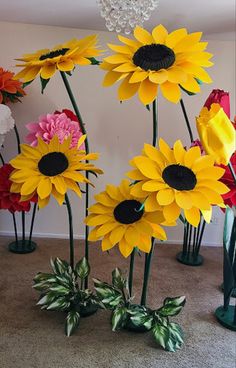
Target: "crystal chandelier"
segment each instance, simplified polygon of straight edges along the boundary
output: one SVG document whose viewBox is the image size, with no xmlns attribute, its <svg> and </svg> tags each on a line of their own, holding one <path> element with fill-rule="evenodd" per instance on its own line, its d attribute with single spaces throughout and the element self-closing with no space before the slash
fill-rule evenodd
<svg viewBox="0 0 236 368">
<path fill-rule="evenodd" d="M 159 0 L 96 0 L 101 10 L 100 11 L 101 16 L 106 19 L 106 26 L 109 31 L 123 32 L 128 35 L 136 25 L 141 25 L 144 21 L 149 19 L 153 10 L 158 6 Z"/>
</svg>

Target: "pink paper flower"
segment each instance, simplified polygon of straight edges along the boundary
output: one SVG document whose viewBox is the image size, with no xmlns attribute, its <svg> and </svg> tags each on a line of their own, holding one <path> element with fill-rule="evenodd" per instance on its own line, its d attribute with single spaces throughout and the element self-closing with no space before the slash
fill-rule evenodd
<svg viewBox="0 0 236 368">
<path fill-rule="evenodd" d="M 210 94 L 205 103 L 204 106 L 208 108 L 209 111 L 210 109 L 210 108 L 213 103 L 217 103 L 221 106 L 228 117 L 230 120 L 230 103 L 229 92 L 225 92 L 224 90 L 216 89 L 214 89 Z"/>
<path fill-rule="evenodd" d="M 192 142 L 190 147 L 193 147 L 198 146 L 200 148 L 201 152 L 201 154 L 205 154 L 205 152 L 202 145 L 200 140 L 198 139 L 197 139 Z"/>
<path fill-rule="evenodd" d="M 37 138 L 40 137 L 48 144 L 54 136 L 57 135 L 61 144 L 62 142 L 70 136 L 72 136 L 71 147 L 77 147 L 78 142 L 79 138 L 83 135 L 77 118 L 72 120 L 65 112 L 55 112 L 57 113 L 44 115 L 40 116 L 38 122 L 32 122 L 27 124 L 26 126 L 30 133 L 27 135 L 26 140 L 30 145 L 35 146 L 37 145 Z M 84 151 L 85 147 L 83 143 L 79 148 L 79 149 Z M 69 115 L 73 118 L 74 114 Z"/>
</svg>

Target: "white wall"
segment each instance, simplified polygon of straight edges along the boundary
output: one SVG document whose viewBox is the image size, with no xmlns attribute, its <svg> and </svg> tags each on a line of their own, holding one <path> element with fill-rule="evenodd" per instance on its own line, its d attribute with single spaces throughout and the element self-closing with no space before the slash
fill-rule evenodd
<svg viewBox="0 0 236 368">
<path fill-rule="evenodd" d="M 105 73 L 96 66 L 76 68 L 70 81 L 85 123 L 88 133 L 91 151 L 101 152 L 101 156 L 97 164 L 104 170 L 105 174 L 98 179 L 93 179 L 97 189 L 91 189 L 92 194 L 103 190 L 106 183 L 118 184 L 129 168 L 128 161 L 134 155 L 139 154 L 144 142 L 151 142 L 152 128 L 152 119 L 151 115 L 136 98 L 120 104 L 116 97 L 117 87 L 103 88 L 101 84 Z M 23 53 L 32 52 L 38 49 L 50 47 L 74 37 L 82 37 L 95 32 L 86 30 L 0 22 L 0 43 L 1 49 L 0 66 L 16 71 L 14 58 L 20 57 Z M 202 87 L 202 93 L 193 97 L 184 96 L 185 101 L 194 132 L 196 133 L 195 124 L 195 117 L 199 112 L 207 96 L 213 88 L 219 88 L 230 91 L 231 97 L 231 105 L 232 117 L 235 111 L 235 92 L 234 88 L 235 80 L 234 70 L 235 64 L 235 45 L 233 41 L 224 41 L 210 40 L 208 50 L 214 54 L 215 66 L 208 70 L 214 81 L 212 85 L 206 85 Z M 40 82 L 38 77 L 26 90 L 27 96 L 19 103 L 11 106 L 22 138 L 26 135 L 25 124 L 31 121 L 36 121 L 39 115 L 54 111 L 55 109 L 70 108 L 70 103 L 58 73 L 50 81 L 43 96 L 40 92 Z M 186 145 L 190 144 L 182 114 L 179 105 L 172 104 L 159 97 L 159 134 L 171 144 L 180 137 Z M 35 235 L 58 237 L 66 237 L 67 229 L 66 208 L 61 208 L 52 200 L 48 207 L 37 213 L 37 221 L 35 225 Z M 215 224 L 208 225 L 205 235 L 205 244 L 221 244 L 223 220 L 220 210 L 216 209 L 214 216 Z M 84 209 L 84 203 L 71 194 L 74 217 L 74 227 L 76 236 L 83 236 L 83 231 L 82 221 Z M 10 213 L 0 210 L 0 234 L 7 234 L 12 233 L 12 225 Z M 5 143 L 4 155 L 7 160 L 13 157 L 16 153 L 14 134 L 10 133 L 7 137 Z M 168 240 L 175 242 L 182 242 L 182 225 L 168 230 Z M 106 43 L 116 41 L 116 35 L 106 32 L 99 32 L 100 47 L 106 48 Z"/>
</svg>

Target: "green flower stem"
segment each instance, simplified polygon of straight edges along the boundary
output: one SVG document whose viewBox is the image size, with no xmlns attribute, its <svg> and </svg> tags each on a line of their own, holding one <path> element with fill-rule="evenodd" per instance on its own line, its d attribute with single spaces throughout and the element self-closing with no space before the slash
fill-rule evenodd
<svg viewBox="0 0 236 368">
<path fill-rule="evenodd" d="M 145 258 L 144 275 L 142 292 L 141 299 L 141 305 L 146 305 L 147 294 L 148 286 L 148 282 L 150 271 L 152 257 L 154 245 L 155 238 L 152 238 L 151 243 L 152 241 L 151 249 L 149 253 L 145 254 Z M 153 136 L 152 143 L 154 147 L 155 147 L 157 143 L 158 131 L 158 114 L 157 103 L 157 99 L 155 99 L 152 104 L 152 109 L 153 115 L 152 113 L 153 121 Z"/>
<path fill-rule="evenodd" d="M 74 269 L 74 246 L 73 229 L 73 223 L 72 212 L 70 202 L 67 194 L 65 194 L 65 200 L 67 208 L 68 213 L 69 225 L 69 232 L 70 250 L 70 265 L 73 271 Z"/>
<path fill-rule="evenodd" d="M 132 295 L 133 278 L 134 267 L 134 265 L 135 255 L 136 249 L 134 248 L 131 254 L 130 259 L 129 277 L 128 282 L 129 292 L 130 298 Z"/>
<path fill-rule="evenodd" d="M 15 213 L 12 213 L 14 227 L 15 239 L 16 244 L 18 244 L 18 238 L 17 227 L 16 222 Z"/>
<path fill-rule="evenodd" d="M 180 99 L 180 102 L 182 110 L 185 120 L 189 134 L 191 142 L 192 144 L 193 140 L 194 142 L 193 135 L 190 124 L 186 111 L 185 106 L 183 100 L 184 99 Z"/>
<path fill-rule="evenodd" d="M 29 238 L 30 243 L 32 239 L 33 228 L 34 226 L 35 216 L 37 207 L 37 203 L 34 203 L 32 215 L 31 222 L 30 231 Z"/>
<path fill-rule="evenodd" d="M 63 81 L 68 94 L 72 105 L 79 122 L 82 132 L 82 133 L 87 135 L 84 123 L 77 104 L 72 91 L 65 72 L 60 72 Z M 88 243 L 89 228 L 86 224 L 85 226 L 85 257 L 88 262 L 89 262 L 89 241 Z M 89 216 L 88 215 L 89 197 L 89 187 L 88 183 L 86 183 L 85 192 L 85 217 Z M 89 145 L 87 136 L 86 135 L 85 146 L 86 154 L 90 153 L 89 152 Z M 89 287 L 88 286 L 88 275 L 85 280 L 85 288 Z M 89 174 L 87 170 L 85 173 L 87 179 L 89 178 Z M 85 163 L 88 163 L 87 159 Z"/>
<path fill-rule="evenodd" d="M 4 159 L 1 153 L 0 154 L 0 159 L 2 163 L 3 166 L 5 163 Z M 0 148 L 1 148 L 1 147 L 0 146 Z"/>
<path fill-rule="evenodd" d="M 16 125 L 14 125 L 14 130 L 16 138 L 17 143 L 17 147 L 18 153 L 19 154 L 21 153 L 20 142 L 20 138 L 18 130 Z M 22 240 L 24 244 L 25 241 L 25 213 L 23 210 L 21 214 L 22 220 Z"/>
<path fill-rule="evenodd" d="M 151 243 L 152 241 L 151 249 L 149 253 L 147 254 L 145 254 L 145 260 L 144 275 L 144 279 L 142 292 L 141 301 L 141 305 L 146 306 L 147 292 L 148 286 L 148 282 L 150 271 L 150 269 L 154 245 L 155 238 L 152 238 Z"/>
<path fill-rule="evenodd" d="M 199 253 L 200 248 L 202 241 L 204 231 L 206 223 L 206 222 L 207 221 L 203 220 L 201 229 L 199 238 L 198 242 L 194 256 L 197 257 Z"/>
<path fill-rule="evenodd" d="M 153 108 L 152 110 L 153 114 L 153 140 L 152 144 L 155 148 L 156 147 L 158 134 L 158 123 L 157 119 L 158 121 L 157 108 L 157 99 L 155 99 L 152 104 Z"/>
</svg>

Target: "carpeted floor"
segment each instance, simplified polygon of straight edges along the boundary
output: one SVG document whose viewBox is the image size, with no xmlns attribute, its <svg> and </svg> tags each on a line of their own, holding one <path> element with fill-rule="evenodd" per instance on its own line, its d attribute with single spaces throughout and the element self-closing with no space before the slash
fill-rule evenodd
<svg viewBox="0 0 236 368">
<path fill-rule="evenodd" d="M 109 321 L 109 312 L 100 311 L 95 315 L 83 319 L 78 330 L 72 337 L 68 338 L 64 335 L 64 315 L 59 313 L 42 311 L 35 306 L 37 299 L 37 293 L 31 288 L 34 275 L 39 271 L 49 271 L 49 258 L 57 256 L 65 259 L 68 255 L 68 244 L 66 240 L 56 240 L 38 239 L 38 247 L 35 252 L 27 255 L 18 255 L 8 252 L 7 247 L 8 239 L 0 238 L 0 368 L 131 368 L 235 368 L 235 333 L 220 326 L 215 319 L 213 313 L 216 308 L 222 304 L 223 297 L 218 287 L 222 280 L 222 248 L 203 247 L 201 254 L 206 258 L 203 266 L 194 268 L 180 264 L 175 260 L 175 256 L 180 247 L 168 245 L 161 245 L 156 247 L 152 267 L 152 275 L 150 282 L 149 305 L 153 307 L 159 305 L 166 296 L 176 296 L 185 294 L 187 298 L 187 303 L 182 314 L 175 318 L 184 328 L 186 335 L 186 343 L 182 350 L 175 353 L 169 353 L 157 348 L 150 334 L 137 334 L 125 331 L 111 332 Z M 100 252 L 101 247 L 91 244 L 91 263 L 93 267 L 93 276 L 109 281 L 112 269 L 116 266 L 123 268 L 127 267 L 127 262 L 115 250 L 109 254 Z M 137 256 L 136 265 L 136 275 L 134 289 L 135 294 L 139 296 L 139 288 L 143 270 L 142 265 L 143 259 Z M 79 248 L 77 240 L 75 247 Z"/>
</svg>

